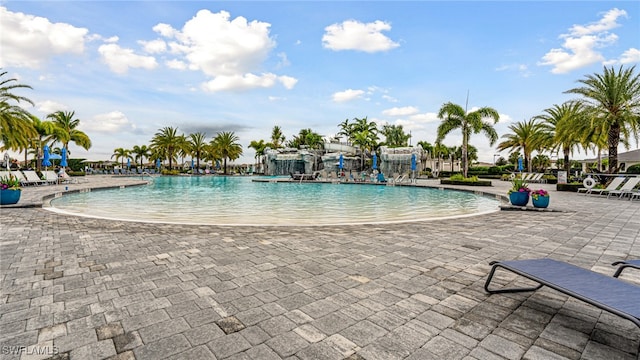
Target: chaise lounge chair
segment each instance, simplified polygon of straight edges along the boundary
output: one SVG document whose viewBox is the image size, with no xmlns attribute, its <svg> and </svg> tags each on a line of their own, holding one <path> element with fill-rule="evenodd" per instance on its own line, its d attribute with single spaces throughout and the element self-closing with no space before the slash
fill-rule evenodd
<svg viewBox="0 0 640 360">
<path fill-rule="evenodd" d="M 620 186 L 627 178 L 625 177 L 616 177 L 611 181 L 607 187 L 603 189 L 589 188 L 581 188 L 577 189 L 579 194 L 582 190 L 585 190 L 585 195 L 596 193 L 600 195 L 604 194 L 602 193 L 607 193 L 612 190 L 617 190 Z"/>
<path fill-rule="evenodd" d="M 608 198 L 613 194 L 619 195 L 619 199 L 621 199 L 628 194 L 631 196 L 633 193 L 635 187 L 639 184 L 640 184 L 640 177 L 632 177 L 619 189 L 617 189 L 611 190 L 607 192 L 607 198 Z"/>
<path fill-rule="evenodd" d="M 490 263 L 492 267 L 484 286 L 486 292 L 491 294 L 500 293 L 508 293 L 534 291 L 546 286 L 577 299 L 619 316 L 632 322 L 640 329 L 640 286 L 621 280 L 615 277 L 611 277 L 567 263 L 547 258 L 538 259 L 503 261 L 495 261 Z M 533 287 L 490 289 L 491 282 L 498 267 L 518 274 L 539 284 Z M 640 358 L 640 344 L 637 351 L 637 357 Z"/>
<path fill-rule="evenodd" d="M 640 259 L 637 259 L 633 260 L 619 261 L 612 263 L 612 266 L 619 266 L 614 275 L 613 276 L 618 278 L 623 271 L 625 269 L 628 267 L 638 269 L 640 269 Z"/>
</svg>

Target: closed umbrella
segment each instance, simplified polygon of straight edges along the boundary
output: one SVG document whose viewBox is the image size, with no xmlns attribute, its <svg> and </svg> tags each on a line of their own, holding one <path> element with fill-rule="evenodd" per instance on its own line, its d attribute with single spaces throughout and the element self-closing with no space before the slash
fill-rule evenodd
<svg viewBox="0 0 640 360">
<path fill-rule="evenodd" d="M 416 171 L 417 165 L 416 158 L 416 154 L 412 154 L 411 159 L 411 169 L 412 171 Z"/>
<path fill-rule="evenodd" d="M 43 155 L 42 166 L 48 167 L 52 165 L 50 161 L 50 152 L 49 154 L 50 149 L 49 146 L 44 146 L 43 151 Z"/>
<path fill-rule="evenodd" d="M 191 161 L 191 169 L 195 168 L 194 167 L 194 165 L 195 163 L 193 158 Z"/>
<path fill-rule="evenodd" d="M 372 165 L 372 169 L 376 169 L 378 168 L 377 163 L 377 154 L 375 153 L 373 154 Z"/>
<path fill-rule="evenodd" d="M 521 172 L 523 171 L 523 161 L 522 157 L 519 157 L 518 160 L 518 171 Z"/>
<path fill-rule="evenodd" d="M 127 169 L 129 169 L 131 165 L 130 158 L 127 158 Z"/>
<path fill-rule="evenodd" d="M 343 154 L 340 154 L 339 159 L 339 169 L 342 170 L 344 166 L 344 161 Z"/>
<path fill-rule="evenodd" d="M 67 152 L 66 148 L 62 148 L 61 153 L 61 157 L 60 166 L 63 167 L 67 167 L 68 165 L 67 156 Z"/>
<path fill-rule="evenodd" d="M 161 160 L 158 158 L 156 161 L 156 168 L 159 169 L 160 169 L 161 165 Z"/>
</svg>

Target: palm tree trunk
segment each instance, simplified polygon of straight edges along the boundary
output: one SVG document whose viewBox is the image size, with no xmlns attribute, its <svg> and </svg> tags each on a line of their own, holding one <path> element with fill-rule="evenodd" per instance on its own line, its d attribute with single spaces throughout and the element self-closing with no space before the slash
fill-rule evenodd
<svg viewBox="0 0 640 360">
<path fill-rule="evenodd" d="M 620 135 L 620 125 L 618 122 L 614 122 L 610 127 L 608 134 L 609 162 L 609 173 L 613 173 L 618 171 L 618 153 L 617 151 L 619 143 Z"/>
<path fill-rule="evenodd" d="M 565 169 L 567 172 L 568 176 L 570 176 L 571 164 L 570 165 L 569 155 L 570 149 L 564 149 L 564 155 Z"/>
</svg>

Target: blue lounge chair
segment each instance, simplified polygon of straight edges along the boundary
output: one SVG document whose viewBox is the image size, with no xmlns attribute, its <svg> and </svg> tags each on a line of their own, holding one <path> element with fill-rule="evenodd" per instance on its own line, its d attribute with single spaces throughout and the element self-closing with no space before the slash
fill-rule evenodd
<svg viewBox="0 0 640 360">
<path fill-rule="evenodd" d="M 640 259 L 636 259 L 634 260 L 618 261 L 611 264 L 614 266 L 619 266 L 614 275 L 613 276 L 617 278 L 623 271 L 625 269 L 628 267 L 638 269 L 640 269 Z"/>
<path fill-rule="evenodd" d="M 491 262 L 492 267 L 484 286 L 486 292 L 491 294 L 500 293 L 508 293 L 534 291 L 546 286 L 565 294 L 631 321 L 640 329 L 640 286 L 621 280 L 615 277 L 611 277 L 563 262 L 547 258 L 537 259 L 502 261 Z M 535 287 L 490 289 L 490 285 L 497 268 L 502 268 L 538 283 Z M 640 344 L 636 354 L 640 359 Z"/>
</svg>

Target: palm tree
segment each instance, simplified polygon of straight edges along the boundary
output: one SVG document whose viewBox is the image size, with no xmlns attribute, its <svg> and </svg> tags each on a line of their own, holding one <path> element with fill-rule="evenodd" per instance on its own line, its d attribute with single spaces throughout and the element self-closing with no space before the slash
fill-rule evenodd
<svg viewBox="0 0 640 360">
<path fill-rule="evenodd" d="M 234 160 L 238 158 L 242 155 L 242 146 L 238 143 L 239 137 L 233 132 L 221 132 L 216 135 L 216 137 L 211 141 L 211 145 L 214 153 L 218 153 L 224 162 L 223 168 L 224 174 L 227 174 L 227 159 Z"/>
<path fill-rule="evenodd" d="M 499 118 L 498 112 L 494 109 L 490 107 L 484 107 L 468 113 L 459 105 L 448 102 L 443 105 L 439 111 L 438 118 L 443 120 L 439 126 L 437 132 L 438 134 L 436 142 L 441 142 L 447 134 L 456 129 L 461 129 L 463 137 L 462 142 L 463 177 L 467 177 L 468 169 L 468 151 L 469 139 L 472 133 L 476 134 L 482 132 L 488 137 L 491 146 L 497 141 L 498 136 L 492 124 L 485 122 L 484 119 L 492 119 L 494 124 L 498 122 Z"/>
<path fill-rule="evenodd" d="M 501 137 L 507 140 L 498 144 L 497 151 L 502 151 L 510 148 L 513 152 L 522 150 L 524 156 L 525 168 L 531 173 L 531 155 L 534 150 L 538 150 L 543 143 L 544 139 L 544 134 L 542 128 L 535 118 L 533 118 L 527 121 L 523 121 L 510 125 L 509 128 L 512 133 L 505 134 Z"/>
<path fill-rule="evenodd" d="M 30 138 L 30 147 L 34 149 L 33 155 L 34 154 L 36 162 L 36 168 L 39 172 L 41 169 L 41 163 L 39 160 L 42 155 L 42 150 L 47 143 L 59 136 L 62 131 L 56 124 L 50 121 L 41 121 L 38 117 L 31 115 L 31 123 L 36 132 L 36 135 Z"/>
<path fill-rule="evenodd" d="M 91 141 L 88 135 L 77 128 L 80 123 L 80 119 L 74 119 L 75 115 L 75 112 L 62 111 L 58 111 L 46 116 L 50 119 L 61 129 L 56 135 L 55 141 L 60 141 L 65 149 L 67 149 L 67 153 L 70 154 L 68 144 L 72 141 L 77 145 L 87 150 L 92 146 Z"/>
<path fill-rule="evenodd" d="M 284 136 L 280 127 L 281 126 L 274 126 L 272 130 L 271 139 L 271 143 L 270 141 L 269 146 L 273 149 L 275 149 L 282 148 L 285 140 L 285 136 Z"/>
<path fill-rule="evenodd" d="M 625 69 L 621 65 L 617 71 L 612 67 L 608 69 L 605 65 L 603 74 L 597 74 L 589 75 L 584 79 L 577 81 L 584 86 L 571 89 L 565 92 L 582 95 L 591 106 L 598 112 L 593 119 L 595 126 L 604 126 L 608 133 L 609 169 L 610 173 L 618 171 L 618 147 L 621 137 L 628 141 L 632 133 L 637 143 L 639 138 L 640 128 L 639 114 L 640 110 L 640 75 L 634 74 L 635 66 Z"/>
<path fill-rule="evenodd" d="M 392 148 L 401 147 L 406 147 L 411 136 L 405 133 L 403 129 L 402 125 L 384 125 L 381 132 L 385 137 L 385 145 Z"/>
<path fill-rule="evenodd" d="M 133 149 L 130 150 L 129 153 L 134 155 L 134 160 L 137 162 L 139 158 L 140 162 L 140 167 L 142 168 L 143 166 L 144 158 L 149 158 L 151 155 L 151 149 L 145 145 L 140 146 L 136 145 L 134 145 Z"/>
<path fill-rule="evenodd" d="M 31 113 L 17 105 L 22 101 L 32 105 L 35 105 L 30 99 L 13 93 L 14 90 L 23 88 L 32 89 L 31 86 L 15 83 L 18 79 L 4 79 L 7 72 L 3 70 L 0 74 L 0 140 L 3 144 L 2 148 L 16 150 L 22 149 L 26 150 L 32 137 L 36 136 L 36 132 L 31 123 Z"/>
<path fill-rule="evenodd" d="M 351 142 L 360 148 L 361 152 L 361 168 L 364 168 L 364 153 L 367 151 L 371 152 L 378 147 L 378 129 L 376 123 L 368 121 L 367 117 L 362 118 L 354 118 L 354 122 L 351 126 Z"/>
<path fill-rule="evenodd" d="M 168 158 L 169 162 L 169 170 L 171 170 L 173 166 L 173 161 L 176 160 L 176 157 L 181 145 L 181 137 L 177 133 L 178 129 L 171 127 L 164 127 L 157 132 L 154 136 L 151 141 L 151 145 L 153 148 L 157 148 L 156 153 L 165 155 L 162 159 Z"/>
<path fill-rule="evenodd" d="M 349 123 L 349 119 L 345 119 L 345 120 L 337 126 L 340 128 L 340 131 L 336 134 L 338 139 L 341 135 L 345 136 L 347 144 L 349 144 L 353 136 L 353 133 L 352 124 Z"/>
<path fill-rule="evenodd" d="M 255 150 L 255 154 L 254 158 L 256 161 L 256 166 L 261 163 L 261 160 L 264 155 L 264 152 L 267 146 L 267 145 L 264 140 L 258 140 L 260 141 L 252 140 L 251 142 L 248 146 L 248 148 L 252 148 Z"/>
<path fill-rule="evenodd" d="M 540 125 L 539 129 L 543 134 L 541 140 L 543 146 L 555 150 L 563 151 L 564 159 L 565 169 L 570 175 L 570 161 L 569 157 L 575 147 L 579 146 L 583 137 L 580 131 L 576 131 L 579 126 L 587 122 L 585 109 L 582 102 L 576 101 L 570 101 L 559 105 L 556 104 L 552 107 L 544 110 L 545 114 L 534 117 L 543 121 Z"/>
<path fill-rule="evenodd" d="M 200 167 L 200 160 L 203 154 L 206 150 L 207 144 L 205 140 L 206 136 L 206 133 L 200 132 L 193 133 L 195 134 L 190 134 L 187 143 L 190 154 L 196 158 L 196 168 L 199 169 Z"/>
<path fill-rule="evenodd" d="M 124 168 L 124 159 L 126 159 L 130 158 L 130 150 L 122 148 L 117 148 L 113 150 L 115 151 L 114 152 L 111 157 L 113 159 L 115 156 L 115 161 L 121 160 L 121 168 Z"/>
</svg>

